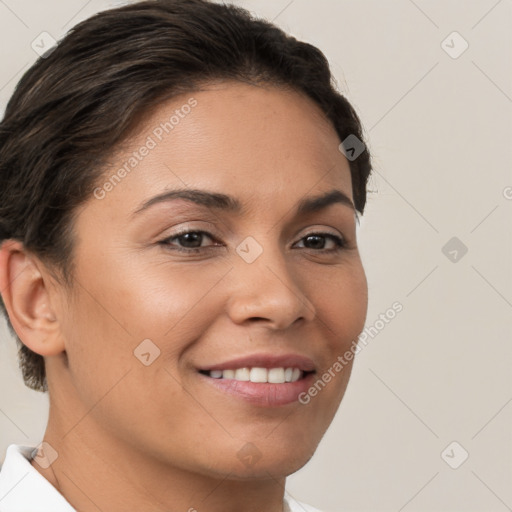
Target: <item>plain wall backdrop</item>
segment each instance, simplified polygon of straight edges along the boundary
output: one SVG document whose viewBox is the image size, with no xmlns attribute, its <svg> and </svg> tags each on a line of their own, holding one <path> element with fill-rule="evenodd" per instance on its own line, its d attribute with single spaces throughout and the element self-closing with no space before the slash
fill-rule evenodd
<svg viewBox="0 0 512 512">
<path fill-rule="evenodd" d="M 340 410 L 310 463 L 288 479 L 288 493 L 327 512 L 354 511 L 512 511 L 512 1 L 506 0 L 241 0 L 233 2 L 273 21 L 297 37 L 317 45 L 327 55 L 340 88 L 360 113 L 375 162 L 367 208 L 357 235 L 369 285 L 368 342 L 357 355 L 352 377 Z M 45 31 L 59 40 L 72 26 L 96 12 L 123 3 L 94 0 L 0 0 L 0 116 L 19 78 L 38 57 L 30 45 Z M 15 344 L 2 320 L 0 331 L 0 462 L 9 443 L 36 445 L 41 441 L 47 419 L 48 397 L 24 387 L 17 365 Z M 390 321 L 386 312 L 397 300 L 404 308 Z"/>
</svg>

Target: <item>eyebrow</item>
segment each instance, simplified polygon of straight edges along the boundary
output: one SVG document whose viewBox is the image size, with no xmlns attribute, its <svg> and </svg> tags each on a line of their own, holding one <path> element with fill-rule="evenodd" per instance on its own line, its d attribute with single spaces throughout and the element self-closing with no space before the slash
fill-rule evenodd
<svg viewBox="0 0 512 512">
<path fill-rule="evenodd" d="M 148 209 L 152 206 L 156 204 L 180 199 L 189 201 L 199 205 L 214 209 L 236 213 L 241 213 L 243 209 L 242 203 L 237 199 L 231 196 L 225 194 L 195 189 L 181 189 L 168 191 L 158 195 L 150 199 L 145 202 L 131 214 L 132 217 Z M 348 207 L 355 212 L 355 207 L 350 197 L 340 190 L 335 189 L 319 195 L 306 198 L 300 200 L 296 208 L 296 215 L 307 214 L 322 210 L 333 204 L 341 204 Z"/>
</svg>

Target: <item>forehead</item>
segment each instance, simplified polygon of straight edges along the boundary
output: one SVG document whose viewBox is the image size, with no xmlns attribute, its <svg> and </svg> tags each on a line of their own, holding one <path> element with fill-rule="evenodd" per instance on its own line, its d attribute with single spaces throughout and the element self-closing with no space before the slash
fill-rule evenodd
<svg viewBox="0 0 512 512">
<path fill-rule="evenodd" d="M 340 141 L 332 124 L 313 101 L 300 93 L 271 86 L 258 86 L 235 82 L 227 82 L 209 86 L 197 91 L 181 95 L 159 105 L 139 126 L 136 134 L 116 154 L 98 186 L 111 184 L 101 207 L 115 207 L 117 211 L 129 214 L 137 208 L 141 200 L 170 189 L 192 187 L 227 193 L 260 206 L 277 201 L 286 202 L 288 198 L 294 202 L 309 191 L 313 194 L 334 188 L 343 189 L 348 196 L 352 197 L 349 163 L 338 148 Z"/>
</svg>

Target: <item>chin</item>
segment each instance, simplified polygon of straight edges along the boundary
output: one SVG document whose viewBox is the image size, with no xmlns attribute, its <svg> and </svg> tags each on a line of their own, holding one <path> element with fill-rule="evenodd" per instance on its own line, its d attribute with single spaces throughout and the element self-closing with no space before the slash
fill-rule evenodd
<svg viewBox="0 0 512 512">
<path fill-rule="evenodd" d="M 294 473 L 303 467 L 311 458 L 316 450 L 318 443 L 310 443 L 306 445 L 299 443 L 282 443 L 278 446 L 274 443 L 269 443 L 265 446 L 258 446 L 248 441 L 235 451 L 233 456 L 226 457 L 226 453 L 234 453 L 228 449 L 214 459 L 208 459 L 209 470 L 235 480 L 243 480 L 258 479 L 267 480 L 271 478 L 284 478 Z M 212 466 L 211 460 L 215 460 Z"/>
</svg>

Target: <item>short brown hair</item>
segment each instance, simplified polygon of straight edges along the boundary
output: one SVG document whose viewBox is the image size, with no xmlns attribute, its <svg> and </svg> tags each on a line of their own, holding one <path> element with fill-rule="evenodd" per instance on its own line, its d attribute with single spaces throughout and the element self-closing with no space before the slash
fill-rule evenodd
<svg viewBox="0 0 512 512">
<path fill-rule="evenodd" d="M 71 286 L 73 265 L 73 214 L 92 194 L 114 149 L 129 136 L 138 121 L 164 100 L 219 79 L 231 79 L 257 84 L 265 83 L 291 88 L 307 95 L 318 105 L 333 124 L 342 142 L 351 134 L 363 141 L 362 127 L 356 112 L 344 96 L 338 92 L 326 58 L 319 49 L 288 35 L 270 22 L 254 18 L 249 12 L 239 7 L 202 0 L 162 0 L 140 2 L 99 13 L 73 27 L 51 52 L 41 57 L 21 78 L 7 106 L 0 128 L 0 240 L 13 239 L 21 241 L 26 249 L 46 263 L 66 285 Z M 43 357 L 29 350 L 18 337 L 9 320 L 4 303 L 0 302 L 10 330 L 18 343 L 20 365 L 25 383 L 30 388 L 41 391 L 48 390 Z M 366 147 L 361 155 L 349 162 L 355 207 L 362 215 L 366 202 L 366 187 L 371 170 L 370 155 Z"/>
</svg>

